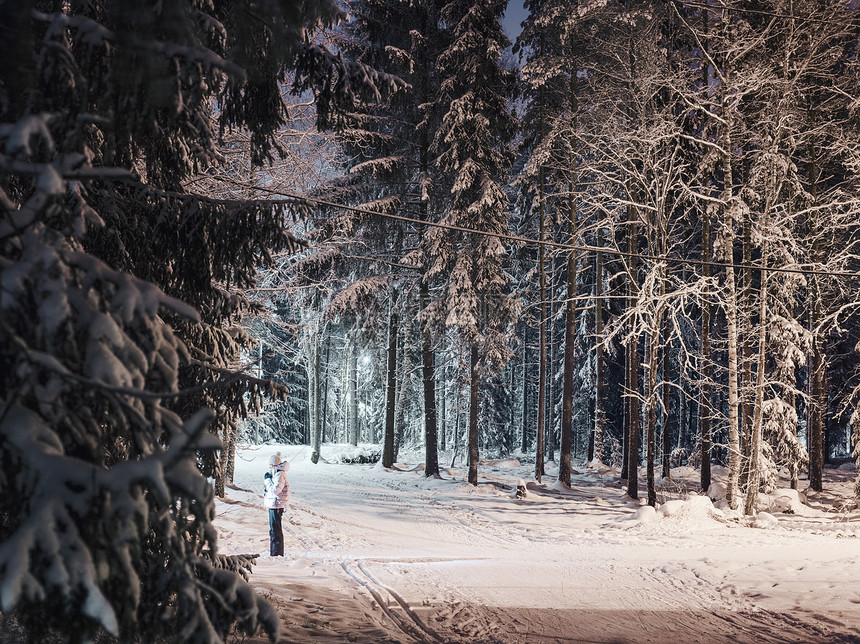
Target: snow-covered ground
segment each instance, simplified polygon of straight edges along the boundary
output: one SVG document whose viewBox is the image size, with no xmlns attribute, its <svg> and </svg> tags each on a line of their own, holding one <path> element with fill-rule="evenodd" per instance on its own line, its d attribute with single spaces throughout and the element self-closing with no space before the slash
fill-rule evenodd
<svg viewBox="0 0 860 644">
<path fill-rule="evenodd" d="M 806 500 L 787 489 L 759 501 L 770 510 L 750 519 L 717 509 L 706 497 L 696 496 L 698 472 L 680 467 L 660 487 L 657 513 L 626 497 L 614 469 L 578 467 L 569 490 L 555 484 L 555 466 L 550 462 L 543 486 L 535 485 L 532 468 L 513 459 L 482 464 L 478 488 L 466 484 L 464 468 L 444 469 L 442 480 L 425 478 L 417 455 L 388 472 L 379 466 L 333 463 L 344 446 L 323 446 L 324 463 L 311 464 L 309 448 L 298 446 L 242 446 L 237 452 L 235 485 L 216 507 L 222 553 L 262 553 L 250 582 L 276 606 L 282 617 L 286 642 L 657 642 L 661 643 L 860 642 L 860 513 L 850 498 L 856 471 L 826 469 L 826 493 Z M 262 506 L 262 479 L 269 455 L 279 449 L 291 463 L 292 506 L 285 527 L 285 558 L 269 557 L 266 513 Z M 513 493 L 520 477 L 527 482 L 527 497 L 518 500 Z"/>
</svg>

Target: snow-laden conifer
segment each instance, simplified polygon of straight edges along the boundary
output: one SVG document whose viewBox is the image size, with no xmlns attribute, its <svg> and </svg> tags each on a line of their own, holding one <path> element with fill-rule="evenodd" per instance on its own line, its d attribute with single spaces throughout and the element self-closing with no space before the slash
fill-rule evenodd
<svg viewBox="0 0 860 644">
<path fill-rule="evenodd" d="M 280 630 L 276 613 L 245 582 L 255 555 L 225 557 L 218 552 L 210 476 L 217 475 L 217 437 L 264 392 L 278 393 L 269 382 L 230 368 L 247 337 L 238 324 L 240 314 L 255 305 L 234 291 L 254 284 L 256 267 L 271 260 L 271 251 L 293 251 L 299 243 L 283 226 L 289 204 L 196 195 L 182 184 L 194 171 L 218 163 L 217 136 L 233 127 L 249 128 L 258 164 L 278 153 L 273 135 L 286 118 L 279 82 L 293 69 L 296 90 L 314 89 L 323 106 L 320 119 L 331 119 L 359 95 L 374 97 L 389 80 L 311 43 L 310 33 L 345 17 L 333 3 L 322 1 L 289 8 L 276 3 L 205 3 L 177 0 L 146 5 L 126 0 L 59 3 L 29 0 L 0 6 L 5 51 L 0 62 L 0 450 L 0 612 L 18 619 L 34 642 L 56 630 L 75 642 L 106 631 L 121 640 L 223 641 L 234 626 L 249 634 L 262 628 L 275 640 Z"/>
<path fill-rule="evenodd" d="M 508 42 L 499 24 L 505 3 L 455 0 L 442 7 L 441 17 L 451 30 L 451 42 L 437 59 L 441 73 L 440 104 L 445 111 L 432 145 L 449 194 L 441 224 L 479 230 L 486 234 L 462 233 L 443 228 L 430 229 L 424 237 L 423 251 L 431 264 L 428 276 L 441 283 L 441 291 L 428 310 L 458 331 L 461 340 L 470 352 L 469 482 L 477 484 L 478 446 L 479 384 L 486 373 L 498 370 L 511 357 L 506 333 L 518 308 L 508 292 L 509 277 L 505 271 L 506 251 L 501 239 L 492 233 L 503 234 L 508 231 L 508 198 L 502 186 L 503 177 L 512 160 L 509 144 L 516 124 L 507 103 L 513 77 L 499 65 L 501 52 Z"/>
</svg>

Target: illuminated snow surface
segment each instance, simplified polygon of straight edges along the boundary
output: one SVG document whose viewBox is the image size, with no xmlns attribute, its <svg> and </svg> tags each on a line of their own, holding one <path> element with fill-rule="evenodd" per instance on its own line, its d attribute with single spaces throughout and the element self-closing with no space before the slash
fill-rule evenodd
<svg viewBox="0 0 860 644">
<path fill-rule="evenodd" d="M 445 468 L 441 479 L 425 478 L 419 455 L 405 455 L 391 472 L 377 466 L 334 463 L 346 446 L 323 446 L 324 463 L 312 464 L 308 447 L 273 445 L 238 448 L 234 486 L 216 508 L 222 553 L 261 553 L 250 583 L 278 608 L 286 642 L 451 642 L 524 643 L 560 642 L 751 643 L 788 642 L 860 642 L 860 514 L 850 497 L 856 470 L 825 469 L 825 493 L 813 497 L 785 489 L 759 499 L 761 512 L 754 519 L 724 510 L 698 494 L 698 472 L 687 467 L 672 471 L 672 481 L 660 482 L 657 512 L 625 496 L 615 469 L 576 467 L 571 488 L 556 484 L 556 464 L 550 463 L 542 485 L 535 485 L 532 466 L 509 459 L 481 464 L 479 487 L 466 484 L 464 467 Z M 291 463 L 292 506 L 285 517 L 285 558 L 269 557 L 266 514 L 262 506 L 262 481 L 269 455 L 279 449 Z M 519 478 L 528 481 L 526 499 L 514 498 Z M 715 467 L 717 482 L 726 472 Z M 719 495 L 719 482 L 710 491 Z"/>
</svg>

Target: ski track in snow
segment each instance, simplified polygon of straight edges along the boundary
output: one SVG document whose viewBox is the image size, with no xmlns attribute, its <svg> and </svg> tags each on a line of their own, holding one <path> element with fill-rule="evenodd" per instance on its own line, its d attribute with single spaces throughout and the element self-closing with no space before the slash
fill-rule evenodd
<svg viewBox="0 0 860 644">
<path fill-rule="evenodd" d="M 424 478 L 422 471 L 386 471 L 374 466 L 321 464 L 314 466 L 293 446 L 243 447 L 237 463 L 236 484 L 216 509 L 221 553 L 262 553 L 250 582 L 276 606 L 285 626 L 285 642 L 410 642 L 519 643 L 568 642 L 637 643 L 860 643 L 860 511 L 779 516 L 778 527 L 760 530 L 735 521 L 680 514 L 649 522 L 630 519 L 640 503 L 626 497 L 613 475 L 581 471 L 570 490 L 553 489 L 551 475 L 540 486 L 529 482 L 527 499 L 517 500 L 510 496 L 518 478 L 529 478 L 529 467 L 481 467 L 487 476 L 477 488 L 465 484 L 458 470 L 447 470 L 444 480 Z M 266 518 L 259 493 L 267 455 L 279 447 L 291 463 L 292 508 L 284 515 L 285 558 L 269 558 Z M 663 490 L 662 497 L 683 496 L 683 483 Z M 245 641 L 256 643 L 266 641 L 260 636 Z"/>
</svg>

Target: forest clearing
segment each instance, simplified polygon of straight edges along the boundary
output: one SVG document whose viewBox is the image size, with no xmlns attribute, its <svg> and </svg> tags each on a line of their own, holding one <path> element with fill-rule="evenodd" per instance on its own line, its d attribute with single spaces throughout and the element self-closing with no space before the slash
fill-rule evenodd
<svg viewBox="0 0 860 644">
<path fill-rule="evenodd" d="M 513 458 L 483 463 L 478 487 L 468 485 L 463 467 L 442 468 L 441 478 L 426 478 L 415 453 L 389 471 L 376 465 L 340 464 L 339 455 L 360 451 L 348 445 L 325 445 L 320 463 L 311 464 L 306 446 L 240 446 L 234 485 L 215 506 L 220 547 L 229 553 L 261 552 L 250 583 L 276 607 L 288 642 L 444 642 L 515 644 L 561 642 L 642 643 L 646 642 L 766 644 L 786 642 L 834 644 L 860 641 L 860 588 L 855 580 L 860 562 L 860 511 L 852 500 L 855 471 L 826 468 L 827 493 L 803 505 L 785 488 L 759 500 L 771 513 L 754 519 L 716 509 L 706 497 L 682 501 L 697 492 L 698 476 L 689 468 L 674 469 L 671 480 L 660 483 L 661 514 L 642 516 L 640 503 L 627 497 L 618 480 L 618 469 L 576 466 L 571 487 L 529 483 L 525 499 L 514 498 L 517 479 L 528 478 L 531 469 Z M 266 457 L 279 448 L 291 463 L 292 506 L 285 519 L 285 557 L 268 557 L 265 513 L 260 500 Z M 724 480 L 724 468 L 716 468 L 715 479 Z"/>
<path fill-rule="evenodd" d="M 0 640 L 11 643 L 220 644 L 246 641 L 609 642 L 858 642 L 858 501 L 860 494 L 860 16 L 859 0 L 274 0 L 0 0 Z"/>
</svg>

